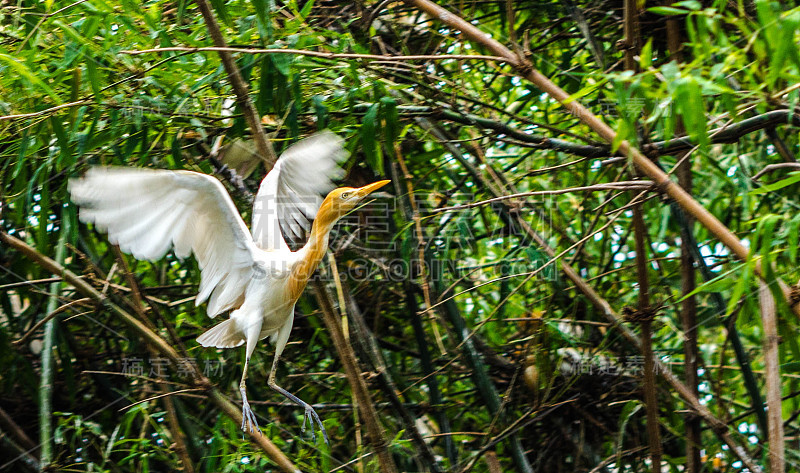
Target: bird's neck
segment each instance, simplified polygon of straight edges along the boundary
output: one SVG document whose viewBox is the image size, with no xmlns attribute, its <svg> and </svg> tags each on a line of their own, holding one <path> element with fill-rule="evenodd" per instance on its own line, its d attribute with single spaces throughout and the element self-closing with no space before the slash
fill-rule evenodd
<svg viewBox="0 0 800 473">
<path fill-rule="evenodd" d="M 332 228 L 335 223 L 336 219 L 327 218 L 323 213 L 319 213 L 312 226 L 308 241 L 298 252 L 300 259 L 292 270 L 291 279 L 292 293 L 299 297 L 309 279 L 312 275 L 323 258 L 328 247 L 329 234 Z"/>
</svg>

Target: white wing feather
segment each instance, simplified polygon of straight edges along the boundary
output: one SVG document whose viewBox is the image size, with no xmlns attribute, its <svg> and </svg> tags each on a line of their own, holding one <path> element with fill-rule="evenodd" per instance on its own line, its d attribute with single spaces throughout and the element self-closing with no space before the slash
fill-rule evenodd
<svg viewBox="0 0 800 473">
<path fill-rule="evenodd" d="M 290 239 L 302 239 L 309 229 L 322 201 L 322 196 L 336 187 L 331 180 L 340 178 L 342 173 L 339 163 L 348 156 L 343 147 L 343 140 L 329 131 L 323 131 L 292 145 L 284 152 L 262 182 L 254 203 L 252 225 L 252 234 L 256 245 L 265 250 L 289 250 L 281 231 Z"/>
<path fill-rule="evenodd" d="M 252 276 L 254 243 L 233 202 L 222 184 L 211 176 L 188 171 L 155 170 L 139 168 L 93 167 L 83 178 L 70 180 L 69 188 L 73 201 L 80 206 L 80 219 L 85 222 L 93 222 L 98 229 L 108 232 L 109 241 L 140 260 L 159 260 L 174 246 L 176 256 L 184 258 L 194 253 L 201 269 L 201 282 L 195 305 L 208 301 L 208 316 L 213 317 L 240 304 L 246 287 Z"/>
</svg>

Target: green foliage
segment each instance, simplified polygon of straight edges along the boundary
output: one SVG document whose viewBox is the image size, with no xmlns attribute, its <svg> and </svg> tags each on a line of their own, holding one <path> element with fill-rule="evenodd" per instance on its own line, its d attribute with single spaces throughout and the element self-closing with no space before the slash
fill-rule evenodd
<svg viewBox="0 0 800 473">
<path fill-rule="evenodd" d="M 663 198 L 644 201 L 651 299 L 659 307 L 652 337 L 657 355 L 682 379 L 685 338 L 680 305 L 690 296 L 696 298 L 700 357 L 699 394 L 714 415 L 736 427 L 735 440 L 756 450 L 766 442 L 751 389 L 763 389 L 763 356 L 755 265 L 759 260 L 779 300 L 778 280 L 797 282 L 800 172 L 781 166 L 756 177 L 766 166 L 797 158 L 800 9 L 792 2 L 680 2 L 648 8 L 640 17 L 642 39 L 635 72 L 623 70 L 623 12 L 615 5 L 579 1 L 590 39 L 564 2 L 481 2 L 458 5 L 460 15 L 505 45 L 515 38 L 531 64 L 616 129 L 619 138 L 607 146 L 573 115 L 502 63 L 446 57 L 490 52 L 403 4 L 256 0 L 212 0 L 212 6 L 230 46 L 353 54 L 431 55 L 430 60 L 374 61 L 356 57 L 319 57 L 291 54 L 234 54 L 276 150 L 326 127 L 347 139 L 346 186 L 391 178 L 391 202 L 380 198 L 337 226 L 330 241 L 350 295 L 374 334 L 402 402 L 416 422 L 407 423 L 378 379 L 366 377 L 393 455 L 402 471 L 429 470 L 410 429 L 417 429 L 444 471 L 520 470 L 513 439 L 537 471 L 646 470 L 645 410 L 635 351 L 558 269 L 566 262 L 618 312 L 639 302 L 629 192 L 607 190 L 537 195 L 446 211 L 440 209 L 517 193 L 557 191 L 637 178 L 626 161 L 611 159 L 623 138 L 638 145 L 672 174 L 683 159 L 690 161 L 694 197 L 753 250 L 748 261 L 738 261 L 698 222 L 688 224 L 708 273 L 688 295 L 682 292 L 680 252 L 689 248 L 681 218 Z M 66 266 L 129 311 L 137 307 L 124 264 L 142 289 L 144 314 L 160 336 L 186 352 L 221 390 L 238 402 L 241 351 L 203 349 L 193 340 L 213 323 L 193 301 L 201 277 L 196 262 L 168 256 L 157 262 L 118 260 L 105 235 L 81 223 L 67 192 L 67 180 L 98 164 L 194 170 L 224 178 L 208 156 L 216 141 L 250 137 L 219 56 L 210 51 L 128 52 L 152 48 L 212 46 L 206 26 L 193 1 L 21 1 L 0 10 L 0 228 L 53 258 L 61 230 L 68 229 Z M 0 405 L 32 439 L 37 437 L 40 331 L 23 345 L 12 344 L 47 315 L 47 299 L 58 296 L 53 412 L 55 468 L 73 471 L 175 471 L 185 462 L 176 445 L 181 442 L 196 471 L 273 471 L 276 465 L 200 392 L 171 395 L 178 426 L 172 423 L 162 394 L 186 388 L 187 379 L 171 366 L 164 378 L 151 373 L 153 353 L 107 310 L 87 303 L 69 288 L 49 295 L 52 275 L 5 246 L 0 249 Z M 273 350 L 266 341 L 255 351 L 248 384 L 265 433 L 302 471 L 380 471 L 314 296 L 308 293 L 299 300 L 295 327 L 277 376 L 281 385 L 318 406 L 333 443 L 329 447 L 301 432 L 302 414 L 265 386 Z M 787 437 L 797 437 L 797 321 L 785 303 L 779 303 L 783 389 Z M 684 403 L 662 383 L 658 390 L 665 458 L 675 472 L 685 459 Z M 731 472 L 742 467 L 709 428 L 701 439 L 710 470 L 715 457 Z M 758 385 L 748 386 L 728 330 L 737 330 Z M 349 333 L 365 373 L 376 372 L 357 333 Z M 224 180 L 246 222 L 251 218 L 247 195 Z M 681 53 L 668 51 L 668 21 L 676 22 Z M 142 376 L 121 373 L 127 359 L 145 360 Z M 266 171 L 261 164 L 243 185 L 254 192 Z M 482 388 L 501 399 L 496 415 Z M 329 267 L 318 273 L 334 292 Z M 0 437 L 0 452 L 20 453 Z M 778 122 L 766 113 L 791 110 Z M 800 454 L 787 444 L 790 463 Z M 598 44 L 602 63 L 587 44 Z"/>
</svg>

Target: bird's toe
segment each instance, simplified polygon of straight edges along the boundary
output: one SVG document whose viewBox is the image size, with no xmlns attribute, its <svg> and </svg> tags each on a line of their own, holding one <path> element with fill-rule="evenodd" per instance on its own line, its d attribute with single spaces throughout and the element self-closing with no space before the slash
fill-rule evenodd
<svg viewBox="0 0 800 473">
<path fill-rule="evenodd" d="M 329 442 L 326 430 L 321 420 L 315 410 L 311 406 L 307 406 L 304 415 L 303 429 L 305 428 L 305 424 L 307 420 L 311 427 L 312 441 L 316 442 L 315 425 L 319 426 L 322 433 L 325 443 L 329 445 Z"/>
<path fill-rule="evenodd" d="M 242 411 L 242 430 L 246 432 L 249 430 L 251 433 L 255 431 L 261 434 L 262 433 L 257 421 L 255 414 L 250 407 L 248 402 L 244 401 Z"/>
</svg>

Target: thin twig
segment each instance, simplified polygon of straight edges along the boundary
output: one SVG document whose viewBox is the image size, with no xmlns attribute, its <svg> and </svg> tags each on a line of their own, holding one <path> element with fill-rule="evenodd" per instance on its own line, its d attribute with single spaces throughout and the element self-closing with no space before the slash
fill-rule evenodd
<svg viewBox="0 0 800 473">
<path fill-rule="evenodd" d="M 21 114 L 2 116 L 0 116 L 0 121 L 35 117 L 49 114 L 57 111 L 62 109 L 80 106 L 92 103 L 90 100 L 80 100 L 78 101 L 72 102 L 60 105 L 36 112 Z"/>
<path fill-rule="evenodd" d="M 38 322 L 20 338 L 12 342 L 13 345 L 18 346 L 24 343 L 38 330 L 46 323 L 54 317 L 75 305 L 88 302 L 92 299 L 86 298 L 76 300 L 72 301 L 59 307 L 55 310 L 46 315 L 43 319 Z"/>
<path fill-rule="evenodd" d="M 568 188 L 545 191 L 536 191 L 506 195 L 472 203 L 436 209 L 429 213 L 434 214 L 458 210 L 469 209 L 497 202 L 505 201 L 523 197 L 527 197 L 545 195 L 558 195 L 570 193 L 602 191 L 609 190 L 652 190 L 654 185 L 653 181 L 621 181 L 594 185 Z"/>
<path fill-rule="evenodd" d="M 173 391 L 161 394 L 144 399 L 140 400 L 129 405 L 119 409 L 120 413 L 121 412 L 125 411 L 142 403 L 154 400 L 168 396 L 175 395 L 188 392 L 192 392 L 203 391 L 203 388 L 189 388 L 176 391 Z"/>
<path fill-rule="evenodd" d="M 347 60 L 358 59 L 370 61 L 402 61 L 433 60 L 437 61 L 446 60 L 473 60 L 506 62 L 506 58 L 484 55 L 381 55 L 346 53 L 333 53 L 329 52 L 291 49 L 269 49 L 222 47 L 165 47 L 142 50 L 128 50 L 120 51 L 121 54 L 137 55 L 139 54 L 169 52 L 196 52 L 211 51 L 233 53 L 260 54 L 288 54 L 322 58 Z"/>
<path fill-rule="evenodd" d="M 770 164 L 766 166 L 752 177 L 752 180 L 755 181 L 764 175 L 773 171 L 781 169 L 785 169 L 800 170 L 800 163 L 780 163 Z"/>
</svg>

